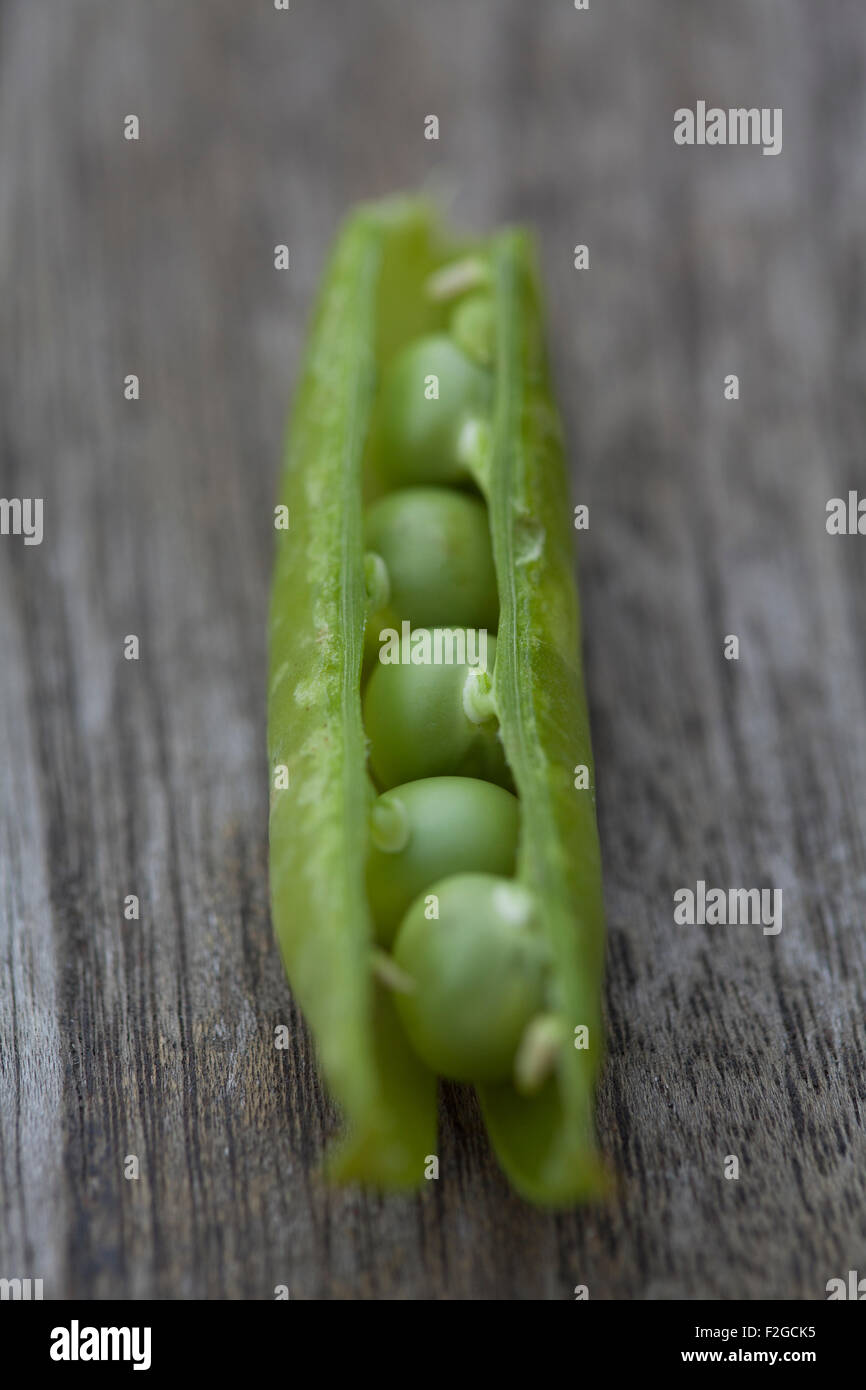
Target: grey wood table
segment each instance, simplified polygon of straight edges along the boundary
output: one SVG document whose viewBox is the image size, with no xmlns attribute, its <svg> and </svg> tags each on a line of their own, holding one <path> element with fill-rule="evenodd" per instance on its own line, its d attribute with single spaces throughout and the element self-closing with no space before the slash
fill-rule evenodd
<svg viewBox="0 0 866 1390">
<path fill-rule="evenodd" d="M 582 13 L 567 0 L 297 1 L 281 13 L 267 0 L 0 0 L 0 495 L 44 498 L 43 544 L 0 536 L 0 961 L 0 1277 L 42 1277 L 46 1297 L 270 1298 L 281 1283 L 297 1298 L 570 1298 L 579 1283 L 596 1299 L 824 1298 L 827 1279 L 866 1268 L 865 1004 L 866 537 L 827 535 L 825 502 L 865 483 L 866 29 L 859 0 L 595 1 Z M 576 497 L 591 509 L 579 557 L 609 919 L 609 1059 L 600 1096 L 599 1133 L 619 1186 L 604 1208 L 541 1214 L 512 1195 L 491 1157 L 472 1093 L 444 1091 L 440 1179 L 411 1200 L 327 1190 L 317 1173 L 325 1138 L 336 1126 L 272 940 L 266 890 L 265 628 L 275 490 L 284 419 L 325 245 L 354 199 L 417 186 L 437 190 L 470 229 L 523 220 L 538 228 Z M 674 145 L 673 112 L 699 102 L 784 109 L 783 152 Z M 784 928 L 677 926 L 673 893 L 696 883 L 783 889 Z M 291 270 L 274 270 L 275 244 L 290 245 Z M 290 1024 L 291 1050 L 273 1048 L 276 1024 Z M 589 246 L 589 270 L 573 269 L 575 244 Z M 139 115 L 140 140 L 123 139 L 126 115 Z M 440 141 L 423 139 L 429 113 L 440 116 Z M 724 659 L 725 635 L 740 637 L 739 661 Z M 724 399 L 727 374 L 740 376 L 740 400 Z M 140 400 L 124 399 L 128 374 L 140 376 Z M 139 895 L 140 920 L 124 918 L 127 895 Z M 140 638 L 140 660 L 124 659 L 129 634 Z"/>
</svg>

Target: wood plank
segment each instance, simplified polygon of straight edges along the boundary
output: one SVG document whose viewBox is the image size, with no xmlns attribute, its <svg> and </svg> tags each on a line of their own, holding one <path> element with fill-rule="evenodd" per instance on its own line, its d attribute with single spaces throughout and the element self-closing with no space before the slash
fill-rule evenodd
<svg viewBox="0 0 866 1390">
<path fill-rule="evenodd" d="M 46 1297 L 270 1298 L 280 1282 L 297 1298 L 569 1298 L 579 1282 L 596 1298 L 822 1298 L 827 1279 L 859 1266 L 865 1235 L 864 1053 L 866 542 L 826 536 L 825 501 L 863 483 L 865 34 L 856 0 L 712 7 L 633 0 L 579 14 L 566 4 L 490 0 L 260 7 L 120 0 L 34 6 L 3 0 L 0 13 L 0 494 L 45 497 L 44 544 L 0 537 L 0 960 L 0 1276 L 43 1277 Z M 521 219 L 537 225 L 577 497 L 592 509 L 579 560 L 610 926 L 607 998 L 611 1052 L 600 1099 L 601 1139 L 620 1180 L 606 1208 L 553 1215 L 534 1212 L 511 1194 L 491 1158 L 472 1094 L 444 1088 L 440 1181 L 410 1200 L 326 1189 L 317 1173 L 325 1136 L 336 1124 L 270 936 L 266 883 L 265 628 L 274 493 L 286 407 L 327 242 L 353 200 L 419 184 L 441 190 L 470 227 Z M 784 108 L 784 152 L 674 147 L 673 110 L 697 100 Z M 701 879 L 719 885 L 783 888 L 784 930 L 676 927 L 672 893 Z M 290 274 L 273 271 L 273 244 L 291 245 Z M 422 140 L 428 111 L 443 123 L 438 147 Z M 121 139 L 126 113 L 141 115 L 141 141 Z M 126 373 L 141 375 L 142 400 L 123 401 Z M 722 399 L 725 373 L 740 373 L 741 400 Z M 740 662 L 722 659 L 724 634 L 740 635 Z M 590 270 L 572 270 L 574 243 L 590 245 Z M 141 896 L 141 922 L 123 920 L 126 894 Z M 126 634 L 140 636 L 141 660 L 122 659 Z M 278 1023 L 290 1024 L 291 1051 L 272 1047 Z M 725 1154 L 740 1156 L 740 1180 L 723 1179 Z M 123 1178 L 126 1155 L 140 1157 L 141 1179 Z"/>
</svg>

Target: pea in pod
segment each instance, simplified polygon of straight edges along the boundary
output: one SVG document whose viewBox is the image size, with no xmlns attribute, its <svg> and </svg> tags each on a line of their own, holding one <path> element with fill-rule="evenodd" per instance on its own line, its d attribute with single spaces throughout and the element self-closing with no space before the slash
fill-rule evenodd
<svg viewBox="0 0 866 1390">
<path fill-rule="evenodd" d="M 271 889 L 273 921 L 292 988 L 313 1031 L 324 1076 L 345 1117 L 345 1135 L 331 1162 L 336 1176 L 389 1189 L 420 1185 L 436 1145 L 436 1073 L 476 1084 L 493 1148 L 517 1190 L 534 1202 L 561 1206 L 603 1192 L 607 1182 L 594 1135 L 594 1091 L 602 1054 L 603 911 L 589 732 L 579 655 L 579 621 L 560 430 L 549 388 L 533 252 L 528 234 L 511 229 L 474 244 L 447 242 L 425 201 L 398 199 L 360 207 L 339 237 L 322 286 L 294 410 L 279 498 L 289 528 L 279 530 L 270 624 L 269 714 Z M 414 655 L 442 629 L 490 633 L 491 651 L 484 669 L 416 672 Z M 400 671 L 387 671 L 384 635 L 399 652 Z M 574 781 L 579 763 L 589 770 L 589 786 Z"/>
</svg>

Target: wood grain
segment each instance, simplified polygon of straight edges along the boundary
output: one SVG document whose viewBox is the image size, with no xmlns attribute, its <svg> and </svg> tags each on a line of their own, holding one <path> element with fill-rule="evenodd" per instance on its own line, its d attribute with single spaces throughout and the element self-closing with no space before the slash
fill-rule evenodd
<svg viewBox="0 0 866 1390">
<path fill-rule="evenodd" d="M 565 0 L 293 4 L 289 14 L 229 0 L 0 0 L 0 495 L 44 497 L 44 544 L 0 537 L 0 960 L 0 1277 L 43 1277 L 46 1297 L 270 1298 L 280 1282 L 297 1298 L 568 1299 L 579 1282 L 601 1299 L 823 1298 L 826 1279 L 866 1268 L 865 1003 L 866 539 L 825 534 L 824 503 L 864 481 L 866 38 L 858 2 L 629 0 L 576 12 Z M 607 1207 L 557 1215 L 536 1213 L 510 1193 L 490 1155 L 472 1094 L 444 1091 L 440 1181 L 405 1201 L 325 1189 L 316 1170 L 334 1120 L 272 942 L 266 893 L 265 626 L 274 492 L 286 406 L 327 241 L 353 200 L 418 185 L 440 189 L 471 228 L 525 219 L 540 231 L 555 366 L 574 464 L 575 494 L 592 514 L 579 559 L 610 927 L 607 997 L 611 1049 L 600 1100 L 600 1138 L 620 1180 Z M 784 108 L 784 152 L 674 147 L 673 110 L 696 101 Z M 672 893 L 702 878 L 712 885 L 782 887 L 784 929 L 676 927 Z M 725 373 L 741 375 L 741 401 L 722 399 Z M 272 269 L 277 242 L 291 245 L 291 272 Z M 141 116 L 140 142 L 121 138 L 125 114 Z M 722 659 L 724 634 L 740 635 L 740 662 Z M 589 244 L 590 270 L 572 270 L 574 243 Z M 141 375 L 141 400 L 123 400 L 126 373 Z M 442 121 L 438 146 L 422 139 L 428 112 Z M 126 894 L 141 896 L 141 921 L 123 920 Z M 290 1024 L 292 1049 L 274 1050 L 276 1024 Z M 128 633 L 140 636 L 141 660 L 122 659 Z M 740 1179 L 723 1179 L 725 1155 L 739 1155 Z M 138 1182 L 122 1176 L 128 1154 L 142 1163 Z"/>
</svg>

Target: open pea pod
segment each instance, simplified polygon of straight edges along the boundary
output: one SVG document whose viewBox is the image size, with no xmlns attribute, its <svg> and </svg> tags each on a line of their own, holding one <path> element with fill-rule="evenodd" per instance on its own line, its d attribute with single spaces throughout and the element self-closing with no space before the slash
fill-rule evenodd
<svg viewBox="0 0 866 1390">
<path fill-rule="evenodd" d="M 564 1204 L 602 1192 L 606 1182 L 594 1140 L 594 1088 L 602 1053 L 601 992 L 603 921 L 589 734 L 579 657 L 579 618 L 572 572 L 570 521 L 559 426 L 548 383 L 531 244 L 519 231 L 471 244 L 444 241 L 430 207 L 420 200 L 394 199 L 360 208 L 339 237 L 321 290 L 294 410 L 279 501 L 289 512 L 289 529 L 280 529 L 270 622 L 271 901 L 275 928 L 292 987 L 315 1037 L 323 1073 L 344 1114 L 346 1133 L 332 1163 L 336 1176 L 390 1188 L 419 1185 L 435 1147 L 436 1075 L 418 1054 L 399 995 L 408 982 L 386 952 L 405 903 L 419 892 L 402 930 L 417 936 L 427 882 L 417 879 L 416 845 L 394 859 L 396 808 L 419 807 L 416 828 L 427 825 L 426 857 L 442 861 L 443 900 L 484 905 L 510 872 L 538 922 L 526 970 L 545 966 L 545 1008 L 532 1039 L 551 1062 L 530 1087 L 502 1077 L 477 1082 L 486 1122 L 499 1159 L 518 1191 L 538 1203 Z M 499 613 L 493 681 L 478 676 L 459 743 L 465 782 L 453 776 L 415 782 L 382 797 L 378 815 L 393 843 L 374 846 L 374 787 L 362 714 L 362 690 L 369 681 L 374 609 L 388 601 L 421 626 L 437 630 L 418 576 L 437 562 L 438 514 L 445 536 L 464 526 L 471 556 L 488 541 L 497 596 L 477 566 L 463 575 L 455 549 L 436 587 L 469 628 Z M 450 458 L 447 413 L 418 422 L 401 398 L 427 368 L 474 404 Z M 404 755 L 426 767 L 449 743 L 441 727 L 415 738 L 411 718 L 403 721 Z M 424 686 L 422 708 L 436 708 L 455 683 L 448 674 Z M 406 539 L 406 496 L 424 509 L 424 527 Z M 575 791 L 573 768 L 590 768 L 590 787 Z M 489 921 L 475 940 L 475 952 L 502 927 Z M 412 493 L 412 470 L 426 469 L 428 488 Z M 381 554 L 365 559 L 364 506 L 367 528 Z M 389 430 L 413 446 L 389 455 Z M 480 1039 L 485 1066 L 502 1062 Z M 394 721 L 387 717 L 370 726 L 386 737 Z M 397 476 L 383 482 L 382 458 Z M 453 819 L 430 807 L 458 807 Z"/>
</svg>

